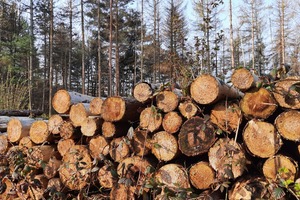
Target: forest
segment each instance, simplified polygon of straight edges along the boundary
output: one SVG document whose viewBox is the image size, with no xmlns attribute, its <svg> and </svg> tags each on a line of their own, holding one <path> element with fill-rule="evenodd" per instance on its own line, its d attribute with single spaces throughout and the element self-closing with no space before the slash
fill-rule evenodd
<svg viewBox="0 0 300 200">
<path fill-rule="evenodd" d="M 225 80 L 233 69 L 245 67 L 254 71 L 259 75 L 265 75 L 283 66 L 288 66 L 294 74 L 299 74 L 300 37 L 299 33 L 300 21 L 299 15 L 300 2 L 288 0 L 245 0 L 232 2 L 232 0 L 195 0 L 191 1 L 181 0 L 112 0 L 108 1 L 100 0 L 0 0 L 0 110 L 17 109 L 40 110 L 51 115 L 51 100 L 54 93 L 61 88 L 97 97 L 122 96 L 132 96 L 132 89 L 135 84 L 143 81 L 151 83 L 177 83 L 183 88 L 190 84 L 191 80 L 203 73 L 208 73 Z"/>
</svg>

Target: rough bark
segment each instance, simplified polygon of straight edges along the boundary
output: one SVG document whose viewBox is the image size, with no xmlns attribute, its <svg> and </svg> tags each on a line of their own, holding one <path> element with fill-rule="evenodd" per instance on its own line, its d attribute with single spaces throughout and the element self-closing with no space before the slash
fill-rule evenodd
<svg viewBox="0 0 300 200">
<path fill-rule="evenodd" d="M 284 112 L 277 116 L 276 121 L 275 119 L 275 124 L 278 131 L 282 137 L 288 140 L 299 142 L 300 140 L 300 111 L 296 110 L 292 110 Z"/>
<path fill-rule="evenodd" d="M 165 131 L 161 131 L 156 133 L 155 133 L 152 138 L 152 154 L 160 161 L 169 161 L 175 158 L 178 154 L 178 145 L 177 140 L 174 135 L 171 134 Z"/>
<path fill-rule="evenodd" d="M 73 104 L 82 103 L 90 103 L 90 102 L 93 98 L 93 97 L 86 95 L 81 94 L 76 92 L 73 92 L 65 90 L 61 89 L 63 90 L 58 90 L 53 97 L 52 101 L 52 105 L 54 109 L 56 112 L 61 114 L 68 113 L 70 109 Z"/>
<path fill-rule="evenodd" d="M 137 84 L 136 84 L 133 89 L 133 96 L 137 101 L 142 102 L 146 102 L 150 99 L 151 99 L 153 94 L 153 90 L 151 84 L 145 82 L 141 82 Z"/>
<path fill-rule="evenodd" d="M 246 159 L 245 154 L 243 150 L 239 144 L 233 140 L 228 138 L 220 138 L 209 150 L 208 154 L 209 160 L 209 162 L 212 167 L 216 172 L 216 176 L 219 181 L 222 181 L 230 179 L 234 179 L 242 175 L 244 172 L 246 164 Z"/>
<path fill-rule="evenodd" d="M 186 189 L 190 188 L 190 185 L 187 170 L 182 166 L 178 164 L 167 164 L 159 168 L 155 174 L 155 178 L 157 182 L 165 185 L 170 189 L 176 190 L 180 188 L 184 188 Z"/>
<path fill-rule="evenodd" d="M 209 148 L 213 145 L 216 140 L 215 132 L 215 128 L 209 120 L 204 119 L 197 116 L 186 121 L 182 126 L 179 133 L 178 138 L 179 149 L 180 149 L 182 153 L 188 156 L 194 156 L 202 154 L 208 152 Z"/>
<path fill-rule="evenodd" d="M 119 163 L 120 162 L 126 158 L 129 157 L 130 153 L 130 150 L 127 139 L 124 137 L 118 137 L 120 138 L 115 138 L 111 141 L 110 145 L 110 149 L 109 153 L 111 157 L 114 161 Z"/>
<path fill-rule="evenodd" d="M 83 145 L 74 145 L 76 146 L 72 146 L 70 150 L 64 155 L 62 159 L 63 163 L 60 168 L 59 173 L 60 178 L 63 184 L 67 187 L 72 190 L 80 190 L 84 188 L 89 182 L 90 175 L 89 171 L 91 170 L 92 162 L 92 161 L 87 148 Z"/>
<path fill-rule="evenodd" d="M 36 144 L 41 144 L 47 141 L 50 141 L 50 133 L 48 129 L 48 126 L 46 122 L 42 120 L 38 120 L 34 122 L 33 122 L 30 128 L 30 130 L 29 135 L 31 140 Z"/>
<path fill-rule="evenodd" d="M 277 103 L 273 97 L 272 93 L 267 90 L 267 89 L 263 88 L 257 89 L 259 88 L 255 88 L 250 90 L 246 93 L 245 94 L 240 103 L 240 107 L 245 117 L 249 119 L 253 118 L 266 119 L 277 109 Z"/>
<path fill-rule="evenodd" d="M 101 115 L 101 113 L 103 101 L 100 97 L 96 97 L 91 100 L 89 108 L 91 113 L 94 115 Z"/>
<path fill-rule="evenodd" d="M 211 111 L 210 116 L 211 122 L 218 126 L 219 128 L 225 132 L 230 133 L 235 132 L 238 128 L 242 121 L 243 116 L 242 115 L 241 111 L 238 104 L 234 101 L 221 101 L 214 105 L 214 106 Z"/>
<path fill-rule="evenodd" d="M 94 137 L 89 141 L 89 148 L 91 157 L 95 159 L 102 160 L 103 160 L 103 156 L 107 156 L 109 153 L 109 151 L 110 147 L 108 141 L 103 137 L 104 136 L 98 135 Z"/>
<path fill-rule="evenodd" d="M 81 127 L 81 133 L 86 136 L 90 137 L 95 135 L 96 133 L 100 133 L 102 127 L 103 121 L 102 119 L 98 118 L 87 118 L 82 122 Z"/>
<path fill-rule="evenodd" d="M 117 177 L 115 177 L 111 174 L 115 173 L 111 171 L 115 170 L 112 166 L 106 165 L 104 165 L 104 166 L 100 168 L 98 172 L 98 176 L 97 177 L 100 184 L 103 188 L 109 188 L 109 189 L 113 188 L 113 186 L 117 181 Z"/>
<path fill-rule="evenodd" d="M 220 80 L 213 76 L 209 74 L 203 74 L 198 77 L 191 83 L 190 90 L 191 96 L 197 103 L 206 105 L 207 104 L 212 104 L 220 100 L 227 98 L 236 98 L 240 97 L 241 94 L 235 88 L 231 87 L 230 87 Z"/>
<path fill-rule="evenodd" d="M 248 90 L 252 87 L 255 87 L 258 80 L 258 78 L 254 73 L 249 70 L 245 68 L 238 68 L 240 69 L 235 69 L 231 77 L 231 81 L 234 86 L 241 91 L 244 92 Z"/>
<path fill-rule="evenodd" d="M 153 132 L 159 129 L 162 123 L 162 115 L 155 106 L 151 106 L 151 107 L 146 108 L 141 112 L 140 117 L 140 127 L 143 129 L 147 130 L 151 132 Z"/>
<path fill-rule="evenodd" d="M 20 141 L 20 139 L 24 137 L 29 136 L 29 132 L 31 125 L 35 120 L 31 118 L 13 118 L 8 122 L 7 126 L 7 130 L 8 140 L 13 143 L 16 142 Z"/>
<path fill-rule="evenodd" d="M 186 100 L 188 101 L 181 102 L 178 107 L 179 110 L 182 116 L 188 119 L 191 119 L 189 118 L 193 117 L 197 114 L 198 110 L 197 106 L 190 100 Z"/>
<path fill-rule="evenodd" d="M 63 118 L 59 115 L 55 114 L 56 115 L 53 115 L 49 118 L 48 123 L 48 128 L 50 133 L 55 134 L 55 135 L 60 133 L 60 128 L 61 126 L 64 122 Z"/>
<path fill-rule="evenodd" d="M 262 170 L 263 170 L 263 174 L 267 179 L 272 181 L 281 182 L 280 178 L 286 180 L 290 180 L 295 181 L 296 176 L 298 171 L 298 164 L 292 158 L 282 155 L 279 154 L 269 158 L 264 162 Z M 288 171 L 287 173 L 283 172 L 281 172 L 281 169 L 285 169 L 282 171 Z"/>
<path fill-rule="evenodd" d="M 156 106 L 164 112 L 166 113 L 169 112 L 174 111 L 177 107 L 179 102 L 179 98 L 174 92 L 170 91 L 161 91 L 163 92 L 159 92 L 156 96 Z"/>
<path fill-rule="evenodd" d="M 202 161 L 201 161 L 191 166 L 188 173 L 190 182 L 193 186 L 198 189 L 209 189 L 211 185 L 215 182 L 215 172 L 208 162 Z"/>
<path fill-rule="evenodd" d="M 281 107 L 293 109 L 300 109 L 300 100 L 299 96 L 300 96 L 299 92 L 293 88 L 293 85 L 299 85 L 300 81 L 300 77 L 298 76 L 294 76 L 292 77 L 288 77 L 285 79 L 281 80 L 275 84 L 275 88 L 273 92 L 275 98 L 278 103 Z"/>
<path fill-rule="evenodd" d="M 152 144 L 149 131 L 145 130 L 142 130 L 138 128 L 137 127 L 134 131 L 134 134 L 131 140 L 131 145 L 132 151 L 136 154 L 134 155 L 140 156 L 144 156 L 149 154 L 150 153 Z"/>
<path fill-rule="evenodd" d="M 243 133 L 243 139 L 248 151 L 253 155 L 262 158 L 266 158 L 270 157 L 274 155 L 278 152 L 282 145 L 282 141 L 280 136 L 277 132 L 273 124 L 266 122 L 259 121 L 255 120 L 250 120 L 245 127 Z"/>
<path fill-rule="evenodd" d="M 74 140 L 72 139 L 61 139 L 58 141 L 57 148 L 57 149 L 61 156 L 64 156 L 75 144 Z"/>
<path fill-rule="evenodd" d="M 142 110 L 145 106 L 141 103 L 132 98 L 123 98 L 121 97 L 116 96 L 112 97 L 109 97 L 105 99 L 102 105 L 102 117 L 105 121 L 116 122 L 116 121 L 131 122 L 138 120 L 140 114 L 141 108 Z"/>
<path fill-rule="evenodd" d="M 162 126 L 165 131 L 171 134 L 178 132 L 183 122 L 182 117 L 176 112 L 172 111 L 165 114 L 164 117 L 162 121 Z"/>
</svg>

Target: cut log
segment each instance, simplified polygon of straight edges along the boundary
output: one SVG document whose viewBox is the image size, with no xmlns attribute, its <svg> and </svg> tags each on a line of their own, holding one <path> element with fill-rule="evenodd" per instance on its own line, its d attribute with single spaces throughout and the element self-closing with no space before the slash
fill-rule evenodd
<svg viewBox="0 0 300 200">
<path fill-rule="evenodd" d="M 11 179 L 7 178 L 9 177 L 7 176 L 5 177 L 1 180 L 2 184 L 1 183 L 2 187 L 5 187 L 4 191 L 2 191 L 2 194 L 0 194 L 1 199 L 6 200 L 14 200 L 18 198 L 16 190 L 16 186 Z"/>
<path fill-rule="evenodd" d="M 236 181 L 231 189 L 230 188 L 229 195 L 229 200 L 245 199 L 273 199 L 272 194 L 269 189 L 269 184 L 264 178 L 258 177 L 251 177 L 248 179 L 243 179 Z"/>
<path fill-rule="evenodd" d="M 242 175 L 243 174 L 246 167 L 246 159 L 245 154 L 243 150 L 239 144 L 233 140 L 228 138 L 220 138 L 210 149 L 208 153 L 209 161 L 209 162 L 212 167 L 216 172 L 216 178 L 220 181 L 225 181 L 229 179 L 234 179 Z"/>
<path fill-rule="evenodd" d="M 215 131 L 215 129 L 211 122 L 208 120 L 203 119 L 198 116 L 194 117 L 193 117 L 185 122 L 182 126 L 180 130 L 178 137 L 179 148 L 183 154 L 187 155 L 188 156 L 194 156 L 202 154 L 208 152 L 209 148 L 213 145 L 216 140 Z"/>
<path fill-rule="evenodd" d="M 257 156 L 261 158 L 268 158 L 276 154 L 281 147 L 282 145 L 282 141 L 280 136 L 277 132 L 273 124 L 266 122 L 259 121 L 255 120 L 250 120 L 245 127 L 243 133 L 243 139 L 248 151 L 254 156 Z"/>
<path fill-rule="evenodd" d="M 211 185 L 215 182 L 215 172 L 209 164 L 210 163 L 203 161 L 201 161 L 191 166 L 188 173 L 190 182 L 195 188 L 200 189 L 209 189 Z"/>
<path fill-rule="evenodd" d="M 29 185 L 31 185 L 29 190 L 28 190 L 30 198 L 33 199 L 40 200 L 44 199 L 44 191 L 46 190 L 48 182 L 48 179 L 42 174 L 38 174 L 40 175 L 36 175 L 33 179 L 33 182 Z"/>
<path fill-rule="evenodd" d="M 8 140 L 13 143 L 13 142 L 17 142 L 21 140 L 20 139 L 24 137 L 29 136 L 29 131 L 32 124 L 35 120 L 31 118 L 13 118 L 8 122 L 7 129 Z"/>
<path fill-rule="evenodd" d="M 57 156 L 52 156 L 46 164 L 43 169 L 44 176 L 48 179 L 54 178 L 58 173 L 58 171 L 62 163 L 63 162 L 55 157 Z"/>
<path fill-rule="evenodd" d="M 141 112 L 140 117 L 140 124 L 139 124 L 141 128 L 147 130 L 151 132 L 153 132 L 159 129 L 162 123 L 162 115 L 155 106 L 151 106 L 151 107 L 146 108 Z"/>
<path fill-rule="evenodd" d="M 101 113 L 103 101 L 100 97 L 96 97 L 92 99 L 90 103 L 89 109 L 92 114 L 95 115 L 101 115 Z"/>
<path fill-rule="evenodd" d="M 140 110 L 144 107 L 142 103 L 139 102 L 132 98 L 124 98 L 116 96 L 112 97 L 109 97 L 105 99 L 102 105 L 102 118 L 106 121 L 114 122 L 119 121 L 129 122 L 133 122 L 137 120 L 139 116 L 140 112 Z"/>
<path fill-rule="evenodd" d="M 16 186 L 16 191 L 19 198 L 24 199 L 29 199 L 29 193 L 30 187 L 31 187 L 29 182 L 24 179 L 23 179 L 19 181 Z"/>
<path fill-rule="evenodd" d="M 42 168 L 42 167 L 46 166 L 47 162 L 49 162 L 50 158 L 55 154 L 55 147 L 50 145 L 41 145 L 37 146 L 33 146 L 28 152 L 27 159 L 28 164 L 32 167 L 38 169 Z"/>
<path fill-rule="evenodd" d="M 298 171 L 298 164 L 290 157 L 289 157 L 282 155 L 275 155 L 275 156 L 268 158 L 263 165 L 263 175 L 268 179 L 272 181 L 282 182 L 281 181 L 281 179 L 295 181 L 296 176 Z"/>
<path fill-rule="evenodd" d="M 287 77 L 286 79 L 280 80 L 275 84 L 275 88 L 273 92 L 275 98 L 278 103 L 281 107 L 293 109 L 300 109 L 300 95 L 294 87 L 292 86 L 297 84 L 299 87 L 300 81 L 300 77 L 298 76 L 294 76 L 292 77 Z"/>
<path fill-rule="evenodd" d="M 31 140 L 29 136 L 25 136 L 27 137 L 23 137 L 19 142 L 19 146 L 20 150 L 22 150 L 24 153 L 28 151 L 27 150 L 31 148 L 35 145 Z"/>
<path fill-rule="evenodd" d="M 79 103 L 90 103 L 90 101 L 95 97 L 93 97 L 86 95 L 81 94 L 76 92 L 69 92 L 65 90 L 61 89 L 63 90 L 58 90 L 55 94 L 52 99 L 52 105 L 54 109 L 56 112 L 61 114 L 68 113 L 68 112 L 70 109 L 71 105 Z"/>
<path fill-rule="evenodd" d="M 177 112 L 172 111 L 170 112 L 165 114 L 163 119 L 162 122 L 163 129 L 167 132 L 171 134 L 178 132 L 181 126 L 183 121 L 182 118 Z"/>
<path fill-rule="evenodd" d="M 7 151 L 9 147 L 9 144 L 7 134 L 4 134 L 0 135 L 0 154 L 5 154 Z"/>
<path fill-rule="evenodd" d="M 43 111 L 39 110 L 0 110 L 0 116 L 14 116 L 19 117 L 17 116 L 29 117 L 30 115 L 35 116 L 39 116 L 43 114 Z"/>
<path fill-rule="evenodd" d="M 274 98 L 271 92 L 264 88 L 255 88 L 246 92 L 240 103 L 240 107 L 245 117 L 249 119 L 253 118 L 266 119 L 277 109 L 277 103 Z"/>
<path fill-rule="evenodd" d="M 60 168 L 59 173 L 60 178 L 63 184 L 72 190 L 80 190 L 84 188 L 89 182 L 91 166 L 92 166 L 92 161 L 87 148 L 83 145 L 74 145 L 63 157 L 63 163 Z"/>
<path fill-rule="evenodd" d="M 36 144 L 41 144 L 47 141 L 50 141 L 50 133 L 48 129 L 48 126 L 46 122 L 42 120 L 38 120 L 34 122 L 33 122 L 30 128 L 30 130 L 29 135 L 31 140 Z"/>
<path fill-rule="evenodd" d="M 137 101 L 141 102 L 145 102 L 152 98 L 153 92 L 152 86 L 148 83 L 144 82 L 139 82 L 141 83 L 136 84 L 133 89 L 133 96 Z"/>
<path fill-rule="evenodd" d="M 243 117 L 240 109 L 238 104 L 234 101 L 221 101 L 214 105 L 214 106 L 211 111 L 210 116 L 211 122 L 218 126 L 220 129 L 229 134 L 236 131 L 241 123 Z"/>
<path fill-rule="evenodd" d="M 130 124 L 129 123 L 119 122 L 114 122 L 105 121 L 102 125 L 102 134 L 104 137 L 109 139 L 114 137 L 118 137 L 125 136 L 129 127 Z"/>
<path fill-rule="evenodd" d="M 107 156 L 109 153 L 109 148 L 110 150 L 109 144 L 106 139 L 102 136 L 100 135 L 98 135 L 94 137 L 89 141 L 89 148 L 91 157 L 95 159 L 102 160 L 103 160 L 103 156 Z"/>
<path fill-rule="evenodd" d="M 178 164 L 167 164 L 159 168 L 155 174 L 155 178 L 157 182 L 158 183 L 166 185 L 168 188 L 176 191 L 183 188 L 186 189 L 190 188 L 189 180 L 187 170 L 182 166 Z"/>
<path fill-rule="evenodd" d="M 288 140 L 299 142 L 300 140 L 300 111 L 295 110 L 292 110 L 284 112 L 277 116 L 276 121 L 275 119 L 275 124 L 278 131 L 282 137 Z"/>
<path fill-rule="evenodd" d="M 139 156 L 143 156 L 148 155 L 151 150 L 152 143 L 149 134 L 150 133 L 146 130 L 142 130 L 138 128 L 137 127 L 134 131 L 134 134 L 131 140 L 131 144 L 132 150 L 135 154 L 135 155 Z"/>
<path fill-rule="evenodd" d="M 112 188 L 111 192 L 110 193 L 110 199 L 119 200 L 135 200 L 135 194 L 134 196 L 135 188 L 136 187 L 128 185 L 119 183 L 116 183 Z"/>
<path fill-rule="evenodd" d="M 178 154 L 178 145 L 177 140 L 174 135 L 171 134 L 165 131 L 161 131 L 156 133 L 155 133 L 152 138 L 152 154 L 160 161 L 169 161 L 175 158 Z"/>
<path fill-rule="evenodd" d="M 198 110 L 197 106 L 191 101 L 187 101 L 189 100 L 182 102 L 181 102 L 178 107 L 179 110 L 182 116 L 188 119 L 190 119 L 190 118 L 195 116 L 197 114 Z"/>
<path fill-rule="evenodd" d="M 81 131 L 82 135 L 88 136 L 89 137 L 93 136 L 97 133 L 100 133 L 102 127 L 103 121 L 103 120 L 99 118 L 87 118 L 82 122 L 81 127 Z"/>
<path fill-rule="evenodd" d="M 233 85 L 241 91 L 244 92 L 251 88 L 256 86 L 256 82 L 258 81 L 258 77 L 252 72 L 249 70 L 245 68 L 237 68 L 239 69 L 235 69 L 231 77 L 231 81 Z"/>
<path fill-rule="evenodd" d="M 97 179 L 98 177 L 99 184 L 100 182 L 101 187 L 110 189 L 114 187 L 113 186 L 117 181 L 117 177 L 116 177 L 111 174 L 117 173 L 113 171 L 115 170 L 112 166 L 106 165 L 105 165 L 99 169 Z"/>
<path fill-rule="evenodd" d="M 72 140 L 75 136 L 76 129 L 75 128 L 73 125 L 74 124 L 70 121 L 63 121 L 65 122 L 61 125 L 60 130 L 60 137 L 64 139 L 68 139 L 72 138 Z"/>
<path fill-rule="evenodd" d="M 72 139 L 63 139 L 59 140 L 59 141 L 57 145 L 57 149 L 61 156 L 64 156 L 75 144 L 74 140 Z"/>
<path fill-rule="evenodd" d="M 212 104 L 220 100 L 227 98 L 237 98 L 241 95 L 238 91 L 238 90 L 232 87 L 230 87 L 220 80 L 213 76 L 209 74 L 203 74 L 199 76 L 191 83 L 190 90 L 191 96 L 197 103 L 206 105 L 207 104 Z"/>
<path fill-rule="evenodd" d="M 156 106 L 161 110 L 166 113 L 169 112 L 173 111 L 177 108 L 179 101 L 178 97 L 174 92 L 170 91 L 161 91 L 163 92 L 159 92 L 156 96 Z"/>
<path fill-rule="evenodd" d="M 55 135 L 60 133 L 60 128 L 61 126 L 64 122 L 63 118 L 59 115 L 55 114 L 56 115 L 51 115 L 51 117 L 49 119 L 48 124 L 48 128 L 50 133 L 55 134 Z"/>
<path fill-rule="evenodd" d="M 64 190 L 64 186 L 61 181 L 60 178 L 52 178 L 50 179 L 49 180 L 47 185 L 47 189 L 48 191 L 59 192 L 63 192 Z"/>
<path fill-rule="evenodd" d="M 88 105 L 89 104 L 84 105 L 83 103 L 79 103 L 72 105 L 70 109 L 70 115 L 69 117 L 74 126 L 74 127 L 78 127 L 82 125 L 84 121 L 88 116 L 87 110 L 86 109 L 86 105 Z"/>
<path fill-rule="evenodd" d="M 118 137 L 120 138 L 115 138 L 111 141 L 110 145 L 110 149 L 109 153 L 112 159 L 116 162 L 120 162 L 126 158 L 129 157 L 130 153 L 130 149 L 128 143 L 130 142 L 124 137 Z"/>
</svg>

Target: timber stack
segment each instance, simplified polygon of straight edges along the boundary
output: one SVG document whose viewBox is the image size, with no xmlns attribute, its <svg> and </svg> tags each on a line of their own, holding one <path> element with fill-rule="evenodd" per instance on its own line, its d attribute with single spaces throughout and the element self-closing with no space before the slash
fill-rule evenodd
<svg viewBox="0 0 300 200">
<path fill-rule="evenodd" d="M 300 77 L 289 77 L 271 82 L 265 82 L 247 69 L 241 68 L 234 71 L 230 85 L 209 74 L 202 74 L 192 81 L 189 88 L 189 96 L 183 96 L 180 89 L 164 85 L 157 86 L 142 82 L 134 86 L 132 97 L 111 96 L 104 99 L 67 91 L 62 89 L 56 92 L 53 98 L 52 105 L 56 113 L 47 120 L 17 117 L 7 120 L 7 133 L 0 135 L 0 199 L 165 199 L 268 199 L 300 199 L 300 182 L 298 168 L 300 153 Z"/>
</svg>

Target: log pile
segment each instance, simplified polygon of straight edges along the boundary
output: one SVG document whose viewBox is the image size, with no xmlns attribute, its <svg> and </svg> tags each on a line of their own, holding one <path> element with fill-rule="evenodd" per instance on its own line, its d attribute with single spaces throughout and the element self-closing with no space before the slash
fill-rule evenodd
<svg viewBox="0 0 300 200">
<path fill-rule="evenodd" d="M 7 133 L 0 135 L 0 199 L 168 199 L 172 198 L 187 199 L 300 199 L 300 184 L 298 170 L 298 164 L 300 160 L 300 98 L 299 89 L 300 77 L 291 77 L 281 80 L 259 84 L 261 79 L 246 69 L 236 69 L 232 76 L 232 85 L 226 84 L 217 78 L 207 74 L 201 75 L 191 82 L 189 96 L 182 96 L 180 89 L 164 86 L 157 87 L 147 83 L 138 83 L 133 89 L 133 97 L 124 97 L 114 96 L 103 99 L 61 90 L 55 93 L 52 103 L 54 109 L 57 113 L 46 120 L 17 117 L 7 120 Z"/>
</svg>

